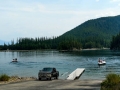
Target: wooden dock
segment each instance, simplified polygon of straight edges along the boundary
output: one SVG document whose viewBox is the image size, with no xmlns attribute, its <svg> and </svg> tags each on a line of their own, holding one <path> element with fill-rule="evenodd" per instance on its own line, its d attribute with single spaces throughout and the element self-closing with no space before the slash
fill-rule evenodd
<svg viewBox="0 0 120 90">
<path fill-rule="evenodd" d="M 78 68 L 75 70 L 70 74 L 69 75 L 67 79 L 68 80 L 72 80 L 79 79 L 82 74 L 85 70 L 85 68 Z"/>
</svg>

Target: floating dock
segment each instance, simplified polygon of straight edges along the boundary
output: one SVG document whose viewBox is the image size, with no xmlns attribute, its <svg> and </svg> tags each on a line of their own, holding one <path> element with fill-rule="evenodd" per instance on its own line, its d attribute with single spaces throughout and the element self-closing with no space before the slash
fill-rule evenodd
<svg viewBox="0 0 120 90">
<path fill-rule="evenodd" d="M 79 78 L 85 70 L 85 68 L 78 68 L 75 70 L 70 74 L 69 75 L 67 79 L 68 80 L 72 80 L 79 79 Z"/>
</svg>

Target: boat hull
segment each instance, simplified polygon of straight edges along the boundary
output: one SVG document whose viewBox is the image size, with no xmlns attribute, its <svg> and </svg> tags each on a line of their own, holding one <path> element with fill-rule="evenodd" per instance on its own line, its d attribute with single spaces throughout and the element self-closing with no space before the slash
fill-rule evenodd
<svg viewBox="0 0 120 90">
<path fill-rule="evenodd" d="M 98 61 L 98 65 L 105 65 L 106 63 L 104 60 L 102 61 Z"/>
<path fill-rule="evenodd" d="M 106 65 L 106 63 L 98 63 L 98 65 Z"/>
</svg>

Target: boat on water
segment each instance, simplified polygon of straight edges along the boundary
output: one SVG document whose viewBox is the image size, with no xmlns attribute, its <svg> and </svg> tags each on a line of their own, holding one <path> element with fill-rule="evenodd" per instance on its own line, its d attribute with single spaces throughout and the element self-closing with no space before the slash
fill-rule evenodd
<svg viewBox="0 0 120 90">
<path fill-rule="evenodd" d="M 99 62 L 98 60 L 98 65 L 105 65 L 106 63 L 106 61 L 102 60 Z"/>
<path fill-rule="evenodd" d="M 106 63 L 106 61 L 104 60 L 100 60 L 99 58 L 98 63 L 98 65 L 105 65 Z"/>
<path fill-rule="evenodd" d="M 11 61 L 13 62 L 18 62 L 17 59 L 18 58 L 16 58 Z"/>
</svg>

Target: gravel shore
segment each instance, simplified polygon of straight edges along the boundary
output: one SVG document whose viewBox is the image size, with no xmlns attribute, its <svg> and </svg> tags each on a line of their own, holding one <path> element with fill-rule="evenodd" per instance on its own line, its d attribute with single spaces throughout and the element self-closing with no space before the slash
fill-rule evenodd
<svg viewBox="0 0 120 90">
<path fill-rule="evenodd" d="M 48 80 L 44 80 L 40 81 L 34 78 L 30 78 L 25 80 L 14 82 L 12 82 L 0 84 L 0 89 L 3 90 L 100 90 L 100 85 L 102 81 L 103 80 L 60 80 L 62 79 L 47 81 Z"/>
</svg>

